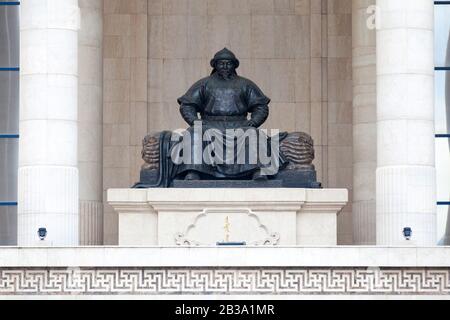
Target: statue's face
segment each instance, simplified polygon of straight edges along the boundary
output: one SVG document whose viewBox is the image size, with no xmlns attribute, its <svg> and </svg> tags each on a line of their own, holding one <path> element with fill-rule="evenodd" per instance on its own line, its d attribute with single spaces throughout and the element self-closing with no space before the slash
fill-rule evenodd
<svg viewBox="0 0 450 320">
<path fill-rule="evenodd" d="M 235 63 L 231 60 L 218 60 L 215 65 L 216 71 L 217 69 L 218 74 L 224 78 L 229 78 L 235 71 Z"/>
</svg>

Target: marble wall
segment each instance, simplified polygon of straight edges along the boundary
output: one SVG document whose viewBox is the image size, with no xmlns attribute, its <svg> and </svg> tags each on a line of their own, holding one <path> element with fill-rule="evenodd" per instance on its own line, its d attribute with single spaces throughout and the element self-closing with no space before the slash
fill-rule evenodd
<svg viewBox="0 0 450 320">
<path fill-rule="evenodd" d="M 303 131 L 312 134 L 316 145 L 316 165 L 319 178 L 326 187 L 343 187 L 352 190 L 352 59 L 351 0 L 104 0 L 104 95 L 103 145 L 104 166 L 103 189 L 128 187 L 138 180 L 141 142 L 146 132 L 187 127 L 179 115 L 176 100 L 197 80 L 210 73 L 209 61 L 215 52 L 226 46 L 235 52 L 241 61 L 240 74 L 255 81 L 272 100 L 271 107 L 272 113 L 265 127 L 291 131 Z M 351 203 L 338 217 L 338 242 L 349 245 L 352 241 Z M 105 244 L 117 244 L 117 215 L 105 204 L 104 233 Z"/>
<path fill-rule="evenodd" d="M 338 244 L 352 244 L 353 240 L 352 231 L 352 212 L 353 184 L 352 177 L 353 173 L 352 154 L 353 145 L 352 128 L 352 23 L 352 0 L 329 0 L 322 3 L 327 2 L 326 14 L 327 45 L 322 54 L 327 66 L 323 66 L 325 75 L 321 85 L 327 87 L 322 89 L 324 105 L 321 117 L 328 117 L 323 123 L 323 131 L 324 165 L 327 169 L 327 177 L 325 186 L 331 188 L 347 188 L 349 192 L 349 204 L 343 210 L 338 218 Z"/>
<path fill-rule="evenodd" d="M 103 180 L 104 200 L 106 200 L 106 193 L 107 188 L 128 187 L 137 182 L 140 166 L 141 141 L 147 131 L 147 57 L 148 53 L 147 42 L 147 0 L 104 0 L 104 42 L 103 65 L 104 70 L 103 83 L 104 102 L 103 107 Z M 117 216 L 109 206 L 104 204 L 104 244 L 117 244 Z"/>
</svg>

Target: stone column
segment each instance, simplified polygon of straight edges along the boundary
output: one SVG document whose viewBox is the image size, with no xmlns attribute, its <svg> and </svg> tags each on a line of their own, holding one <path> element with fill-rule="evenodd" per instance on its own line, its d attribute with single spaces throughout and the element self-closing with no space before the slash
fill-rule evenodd
<svg viewBox="0 0 450 320">
<path fill-rule="evenodd" d="M 434 13 L 433 0 L 377 0 L 380 21 L 377 36 L 377 164 L 376 181 L 377 245 L 392 245 L 411 244 L 419 246 L 432 246 L 436 244 L 436 189 L 434 125 Z M 402 234 L 403 227 L 411 227 L 413 232 L 411 241 L 407 243 Z"/>
<path fill-rule="evenodd" d="M 21 5 L 21 23 L 20 27 L 21 43 L 20 108 L 20 133 L 18 187 L 18 245 L 23 246 L 48 245 L 53 246 L 69 245 L 74 246 L 79 245 L 79 216 L 77 140 L 77 130 L 78 44 L 77 33 L 79 22 L 79 10 L 77 0 L 22 0 Z M 39 241 L 37 231 L 44 226 L 48 232 L 45 241 Z"/>
<path fill-rule="evenodd" d="M 79 194 L 80 198 L 80 245 L 101 245 L 103 241 L 103 192 L 102 188 L 103 178 L 102 158 L 103 154 L 102 146 L 103 116 L 103 66 L 102 54 L 103 32 L 103 0 L 78 0 L 81 14 L 81 22 L 78 37 L 79 52 L 78 109 L 78 148 L 79 154 L 78 161 L 80 180 Z"/>
<path fill-rule="evenodd" d="M 353 0 L 352 9 L 353 79 L 353 207 L 352 217 L 353 221 L 353 244 L 358 245 L 376 245 L 376 221 L 375 198 L 376 181 L 375 176 L 377 163 L 376 128 L 376 32 L 371 20 L 372 11 L 375 7 L 376 0 Z"/>
</svg>

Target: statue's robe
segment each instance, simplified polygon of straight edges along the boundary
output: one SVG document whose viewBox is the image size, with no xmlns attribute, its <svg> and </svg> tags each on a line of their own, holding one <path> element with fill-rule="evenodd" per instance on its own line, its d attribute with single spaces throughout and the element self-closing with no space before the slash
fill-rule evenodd
<svg viewBox="0 0 450 320">
<path fill-rule="evenodd" d="M 276 166 L 276 170 L 286 162 L 279 156 L 278 149 L 275 155 L 269 151 L 267 156 L 272 157 L 272 161 L 269 166 L 266 161 L 260 161 L 259 152 L 260 145 L 254 143 L 250 144 L 250 139 L 235 140 L 235 147 L 233 155 L 228 156 L 226 152 L 227 129 L 233 129 L 252 130 L 259 135 L 259 139 L 265 138 L 267 142 L 266 148 L 270 150 L 270 139 L 261 131 L 256 129 L 265 122 L 269 114 L 268 106 L 270 99 L 251 81 L 235 74 L 229 79 L 223 79 L 215 71 L 211 76 L 201 79 L 190 88 L 187 93 L 178 99 L 181 115 L 190 126 L 187 131 L 191 136 L 191 146 L 190 163 L 182 163 L 181 158 L 187 156 L 180 151 L 183 142 L 172 143 L 170 150 L 171 155 L 176 164 L 172 166 L 171 177 L 182 177 L 187 171 L 194 171 L 204 175 L 219 178 L 228 178 L 232 179 L 249 177 L 259 169 Z M 224 148 L 221 156 L 219 152 L 207 152 L 208 144 L 211 148 L 211 142 L 203 141 L 202 137 L 198 137 L 199 133 L 203 136 L 209 132 L 213 132 L 213 136 L 222 134 L 224 140 L 220 141 L 214 136 L 216 151 L 218 146 Z M 202 121 L 202 132 L 194 132 L 194 121 Z M 195 150 L 199 150 L 199 140 L 201 145 L 201 162 L 197 163 L 199 159 L 195 154 Z M 245 162 L 238 161 L 237 156 L 245 154 Z M 249 161 L 256 156 L 256 161 Z"/>
</svg>

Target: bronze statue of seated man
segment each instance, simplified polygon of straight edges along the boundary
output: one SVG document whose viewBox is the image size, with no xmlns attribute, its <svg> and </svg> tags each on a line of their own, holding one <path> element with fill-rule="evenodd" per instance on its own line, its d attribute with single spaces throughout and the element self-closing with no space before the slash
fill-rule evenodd
<svg viewBox="0 0 450 320">
<path fill-rule="evenodd" d="M 195 186 L 196 181 L 208 180 L 264 182 L 270 180 L 277 180 L 280 187 L 301 186 L 308 187 L 321 187 L 316 181 L 313 163 L 314 155 L 313 141 L 309 135 L 302 133 L 268 135 L 265 130 L 258 129 L 268 118 L 270 100 L 255 83 L 237 74 L 236 70 L 239 66 L 239 61 L 231 51 L 225 48 L 215 54 L 210 64 L 213 69 L 211 75 L 198 81 L 178 100 L 181 116 L 190 126 L 182 135 L 167 131 L 149 135 L 144 139 L 143 158 L 146 162 L 141 172 L 141 181 L 134 187 L 160 187 L 187 186 L 179 181 L 189 181 L 188 186 Z M 229 186 L 237 185 L 229 182 Z M 200 181 L 197 185 L 204 186 Z M 291 175 L 294 171 L 298 175 Z"/>
</svg>

